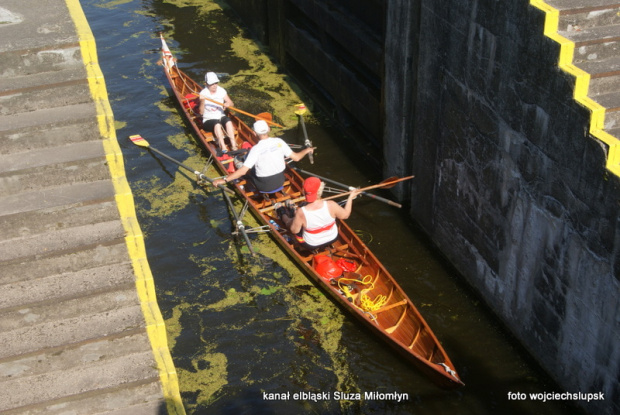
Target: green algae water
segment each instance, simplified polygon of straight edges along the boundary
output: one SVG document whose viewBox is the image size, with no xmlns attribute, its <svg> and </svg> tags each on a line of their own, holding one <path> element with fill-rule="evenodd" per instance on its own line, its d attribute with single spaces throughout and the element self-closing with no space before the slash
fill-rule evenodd
<svg viewBox="0 0 620 415">
<path fill-rule="evenodd" d="M 509 399 L 510 393 L 535 393 L 559 391 L 444 262 L 397 208 L 360 198 L 354 202 L 354 213 L 348 222 L 386 266 L 417 305 L 454 362 L 466 386 L 456 391 L 441 391 L 316 288 L 266 234 L 252 235 L 252 243 L 258 254 L 256 258 L 232 234 L 231 216 L 218 190 L 200 188 L 192 176 L 168 161 L 130 143 L 127 136 L 140 133 L 152 146 L 200 172 L 207 160 L 174 104 L 163 71 L 158 64 L 161 31 L 184 71 L 200 81 L 207 70 L 228 74 L 220 79 L 238 108 L 251 113 L 270 111 L 285 128 L 279 134 L 292 144 L 299 139 L 295 105 L 303 101 L 311 110 L 304 118 L 312 140 L 318 148 L 313 166 L 302 160 L 301 168 L 359 187 L 382 180 L 377 173 L 363 171 L 338 143 L 338 134 L 297 85 L 275 66 L 264 49 L 247 35 L 222 1 L 196 0 L 130 0 L 104 1 L 86 0 L 81 2 L 97 42 L 100 65 L 104 74 L 126 167 L 155 282 L 159 306 L 165 319 L 170 349 L 177 369 L 184 406 L 189 414 L 499 414 L 575 414 L 580 413 L 567 403 Z M 214 177 L 218 173 L 206 169 L 205 174 Z M 255 224 L 250 216 L 247 225 Z"/>
</svg>

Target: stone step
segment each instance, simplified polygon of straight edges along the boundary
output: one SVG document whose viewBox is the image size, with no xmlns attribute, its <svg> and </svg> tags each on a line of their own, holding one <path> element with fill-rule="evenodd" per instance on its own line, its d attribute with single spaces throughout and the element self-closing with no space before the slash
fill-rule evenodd
<svg viewBox="0 0 620 415">
<path fill-rule="evenodd" d="M 90 247 L 95 245 L 108 243 L 124 237 L 125 231 L 119 221 L 108 221 L 67 228 L 45 233 L 40 235 L 31 235 L 20 238 L 16 238 L 0 241 L 0 262 L 5 261 L 14 261 L 21 258 L 25 260 L 34 256 L 45 255 L 49 255 L 56 252 L 60 255 L 65 253 L 79 251 L 83 245 Z"/>
<path fill-rule="evenodd" d="M 10 78 L 26 76 L 38 73 L 49 73 L 68 69 L 85 70 L 81 58 L 79 43 L 71 43 L 60 44 L 53 47 L 43 46 L 38 48 L 4 51 L 0 51 L 0 78 Z"/>
<path fill-rule="evenodd" d="M 560 17 L 558 30 L 564 31 L 568 31 L 572 30 L 577 31 L 599 26 L 611 25 L 620 23 L 620 17 L 617 13 L 620 8 L 620 2 L 617 0 L 588 0 L 587 2 L 582 0 L 577 1 L 573 0 L 549 0 L 546 2 L 560 11 Z"/>
<path fill-rule="evenodd" d="M 0 114 L 5 116 L 23 113 L 29 113 L 37 110 L 49 108 L 62 107 L 69 105 L 75 105 L 92 102 L 88 82 L 84 79 L 78 79 L 74 80 L 66 80 L 53 84 L 49 83 L 45 85 L 28 88 L 10 90 L 0 93 L 3 104 L 0 108 Z"/>
<path fill-rule="evenodd" d="M 590 79 L 588 94 L 590 97 L 594 98 L 599 95 L 608 93 L 613 92 L 620 92 L 620 75 L 614 75 L 616 76 L 599 77 L 595 77 Z"/>
<path fill-rule="evenodd" d="M 100 140 L 100 136 L 95 120 L 92 116 L 87 114 L 91 110 L 85 105 L 69 106 L 69 111 L 75 109 L 76 111 L 72 113 L 75 118 L 55 121 L 45 124 L 38 124 L 35 126 L 22 128 L 14 130 L 8 130 L 0 131 L 0 154 L 16 153 L 41 148 L 46 148 L 79 142 Z M 34 111 L 38 115 L 45 111 Z M 84 114 L 80 110 L 87 109 Z M 66 107 L 63 111 L 68 111 Z M 31 113 L 30 117 L 34 118 Z"/>
<path fill-rule="evenodd" d="M 37 209 L 23 212 L 1 216 L 0 223 L 0 233 L 6 239 L 33 236 L 52 231 L 101 222 L 111 221 L 118 218 L 118 209 L 113 196 L 105 199 L 97 199 L 76 203 L 68 203 L 58 206 L 42 208 L 36 205 Z M 54 218 L 50 222 L 49 218 Z"/>
<path fill-rule="evenodd" d="M 125 385 L 150 383 L 158 381 L 158 372 L 148 364 L 152 361 L 152 354 L 145 331 L 141 330 L 132 330 L 131 335 L 105 337 L 88 342 L 75 344 L 70 348 L 42 350 L 26 355 L 0 361 L 0 389 L 11 390 L 11 394 L 0 400 L 0 411 L 17 408 L 70 396 L 71 400 L 82 395 L 96 395 Z M 134 397 L 135 404 L 140 403 L 140 397 Z M 36 390 L 37 394 L 32 394 L 32 390 Z"/>
<path fill-rule="evenodd" d="M 39 303 L 29 304 L 25 307 L 15 307 L 0 310 L 0 345 L 0 360 L 20 355 L 25 355 L 49 348 L 60 347 L 76 343 L 95 340 L 141 328 L 146 324 L 138 301 L 134 283 L 128 283 L 106 292 L 61 301 L 49 300 Z"/>
<path fill-rule="evenodd" d="M 620 55 L 620 24 L 616 25 L 602 26 L 579 31 L 560 32 L 558 33 L 575 43 L 574 62 L 587 61 L 599 61 Z"/>
<path fill-rule="evenodd" d="M 20 213 L 28 212 L 45 209 L 51 209 L 74 204 L 91 203 L 101 200 L 108 200 L 114 196 L 114 187 L 110 180 L 99 180 L 99 181 L 76 183 L 70 185 L 31 190 L 0 197 L 0 217 Z"/>
<path fill-rule="evenodd" d="M 46 189 L 57 188 L 53 191 L 61 191 L 58 187 L 71 186 L 77 183 L 81 183 L 104 180 L 110 178 L 110 174 L 105 157 L 91 157 L 92 153 L 84 156 L 84 158 L 40 166 L 32 169 L 11 170 L 0 174 L 0 197 L 12 195 L 23 192 L 29 192 Z M 95 151 L 102 149 L 102 145 L 98 147 Z"/>
<path fill-rule="evenodd" d="M 602 61 L 597 61 L 575 62 L 575 66 L 579 67 L 581 69 L 590 74 L 592 79 L 597 78 L 616 76 L 620 76 L 620 56 L 614 56 L 616 57 L 609 58 Z"/>
<path fill-rule="evenodd" d="M 162 393 L 159 379 L 122 384 L 116 387 L 98 390 L 97 393 L 89 392 L 60 398 L 7 410 L 2 412 L 3 415 L 93 415 L 93 408 L 97 408 L 97 415 L 144 415 L 163 414 L 167 413 L 165 401 L 161 399 Z"/>
<path fill-rule="evenodd" d="M 97 267 L 93 267 L 73 272 L 58 274 L 54 274 L 41 278 L 34 278 L 24 273 L 21 280 L 1 285 L 0 290 L 3 294 L 0 298 L 0 309 L 14 307 L 27 307 L 28 304 L 40 302 L 47 300 L 61 301 L 67 299 L 103 292 L 124 284 L 131 284 L 135 282 L 132 272 L 132 265 L 128 262 L 122 263 L 113 263 Z"/>
<path fill-rule="evenodd" d="M 605 129 L 609 130 L 620 126 L 620 93 L 616 92 L 617 93 L 611 93 L 599 95 L 597 97 L 593 97 L 594 100 L 606 108 L 605 123 Z"/>
<path fill-rule="evenodd" d="M 619 125 L 612 128 L 606 130 L 607 132 L 608 133 L 617 138 L 620 139 L 620 125 Z"/>
<path fill-rule="evenodd" d="M 49 85 L 59 84 L 67 82 L 79 82 L 83 83 L 87 82 L 85 68 L 78 65 L 51 71 L 32 73 L 33 74 L 0 77 L 0 97 L 14 93 L 31 91 L 40 88 L 49 88 Z"/>
<path fill-rule="evenodd" d="M 27 280 L 39 279 L 54 275 L 79 273 L 79 271 L 124 262 L 127 258 L 127 249 L 123 237 L 105 242 L 83 246 L 78 250 L 72 250 L 65 252 L 52 252 L 19 257 L 13 260 L 3 262 L 0 277 L 0 284 L 5 285 Z"/>
<path fill-rule="evenodd" d="M 84 141 L 67 144 L 63 146 L 49 147 L 37 149 L 31 149 L 19 152 L 13 152 L 9 154 L 0 155 L 0 175 L 26 169 L 31 170 L 55 164 L 61 164 L 82 159 L 91 159 L 105 156 L 103 146 L 99 140 L 95 141 Z"/>
<path fill-rule="evenodd" d="M 96 120 L 96 112 L 93 103 L 79 104 L 56 108 L 38 109 L 32 112 L 15 114 L 10 116 L 0 116 L 0 154 L 12 152 L 16 150 L 21 151 L 42 146 L 59 145 L 83 140 L 89 138 L 93 139 L 99 136 Z"/>
</svg>

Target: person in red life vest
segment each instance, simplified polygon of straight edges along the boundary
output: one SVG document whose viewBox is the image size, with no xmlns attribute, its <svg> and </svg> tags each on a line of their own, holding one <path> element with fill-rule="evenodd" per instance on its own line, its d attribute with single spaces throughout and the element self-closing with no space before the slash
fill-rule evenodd
<svg viewBox="0 0 620 415">
<path fill-rule="evenodd" d="M 198 111 L 201 114 L 203 123 L 203 129 L 214 134 L 216 138 L 221 151 L 225 153 L 227 150 L 225 143 L 225 136 L 229 137 L 231 144 L 231 150 L 237 150 L 237 145 L 235 139 L 235 131 L 232 121 L 225 114 L 226 108 L 234 106 L 233 102 L 225 89 L 219 86 L 219 79 L 214 72 L 207 72 L 205 76 L 206 87 L 199 94 L 200 103 Z"/>
<path fill-rule="evenodd" d="M 263 120 L 259 120 L 254 123 L 253 127 L 259 139 L 258 143 L 253 146 L 248 153 L 243 165 L 234 172 L 228 175 L 223 179 L 217 179 L 213 181 L 213 185 L 217 186 L 223 183 L 231 181 L 240 178 L 250 172 L 249 177 L 257 189 L 263 193 L 270 193 L 282 187 L 285 180 L 284 171 L 286 167 L 285 158 L 289 158 L 295 161 L 299 161 L 306 155 L 313 152 L 314 148 L 308 147 L 298 152 L 294 152 L 285 141 L 280 138 L 269 136 L 270 129 L 267 123 Z"/>
<path fill-rule="evenodd" d="M 346 219 L 351 215 L 353 201 L 361 192 L 356 189 L 350 193 L 344 207 L 331 200 L 326 201 L 321 199 L 324 183 L 316 177 L 309 177 L 304 182 L 303 187 L 307 204 L 296 211 L 292 218 L 285 213 L 282 215 L 282 219 L 293 234 L 301 235 L 303 241 L 299 240 L 300 244 L 309 249 L 316 249 L 334 242 L 338 236 L 338 231 L 336 223 L 336 219 Z"/>
</svg>

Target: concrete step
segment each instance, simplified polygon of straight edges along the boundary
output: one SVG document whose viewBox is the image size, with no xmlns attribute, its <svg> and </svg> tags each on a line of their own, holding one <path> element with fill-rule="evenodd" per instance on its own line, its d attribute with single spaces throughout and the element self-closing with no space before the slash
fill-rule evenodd
<svg viewBox="0 0 620 415">
<path fill-rule="evenodd" d="M 111 221 L 118 218 L 118 209 L 114 199 L 110 197 L 106 199 L 97 199 L 76 203 L 68 203 L 58 206 L 44 208 L 37 206 L 37 209 L 22 212 L 15 214 L 4 215 L 0 217 L 0 233 L 6 239 L 11 239 L 39 235 L 47 232 L 95 223 Z M 52 221 L 46 220 L 53 217 Z"/>
<path fill-rule="evenodd" d="M 616 76 L 599 77 L 595 77 L 590 80 L 588 95 L 593 98 L 599 95 L 603 94 L 607 94 L 613 92 L 620 92 L 620 75 L 614 75 Z"/>
<path fill-rule="evenodd" d="M 0 360 L 15 356 L 24 355 L 49 348 L 60 347 L 76 343 L 95 340 L 144 327 L 145 322 L 137 298 L 135 283 L 129 283 L 106 292 L 62 301 L 49 300 L 39 303 L 29 304 L 25 307 L 17 307 L 0 310 L 0 342 L 3 346 L 0 350 Z"/>
<path fill-rule="evenodd" d="M 589 61 L 599 61 L 620 55 L 620 24 L 616 25 L 600 26 L 578 31 L 558 32 L 563 36 L 575 43 L 574 62 Z"/>
<path fill-rule="evenodd" d="M 90 224 L 52 231 L 41 235 L 33 235 L 7 240 L 0 241 L 0 262 L 5 261 L 13 261 L 20 258 L 26 259 L 33 256 L 44 255 L 49 255 L 54 252 L 65 253 L 79 250 L 81 246 L 92 246 L 98 244 L 104 244 L 118 239 L 124 237 L 124 230 L 119 221 L 109 221 Z"/>
<path fill-rule="evenodd" d="M 20 213 L 29 212 L 42 209 L 48 209 L 75 204 L 86 203 L 90 203 L 100 200 L 109 200 L 110 197 L 114 197 L 114 187 L 110 180 L 100 180 L 98 181 L 78 183 L 65 186 L 60 186 L 21 192 L 4 196 L 0 196 L 0 217 Z"/>
<path fill-rule="evenodd" d="M 592 98 L 597 102 L 606 108 L 605 125 L 605 129 L 609 130 L 620 126 L 620 95 L 619 91 L 614 93 L 611 93 L 599 95 Z"/>
<path fill-rule="evenodd" d="M 0 77 L 0 97 L 17 92 L 26 92 L 34 90 L 38 88 L 49 88 L 49 85 L 60 84 L 66 82 L 87 82 L 86 77 L 86 72 L 84 67 L 78 65 L 51 71 L 33 73 L 28 75 L 20 75 Z"/>
<path fill-rule="evenodd" d="M 46 148 L 85 141 L 95 141 L 100 140 L 100 135 L 95 121 L 91 116 L 87 115 L 82 118 L 79 110 L 72 114 L 76 117 L 75 118 L 28 127 L 12 130 L 8 130 L 0 131 L 0 154 L 14 153 L 28 151 L 34 149 Z M 68 107 L 71 109 L 85 109 L 86 105 Z M 45 111 L 36 111 L 35 113 L 40 114 Z"/>
<path fill-rule="evenodd" d="M 0 361 L 0 389 L 14 391 L 9 395 L 4 397 L 0 402 L 0 411 L 55 400 L 67 396 L 75 397 L 98 394 L 112 388 L 117 388 L 128 384 L 158 381 L 158 372 L 148 364 L 153 360 L 145 330 L 132 330 L 131 335 L 105 337 L 92 341 L 75 344 L 70 348 L 43 350 L 27 355 Z M 134 403 L 140 403 L 142 397 L 133 397 Z"/>
<path fill-rule="evenodd" d="M 15 114 L 10 116 L 0 116 L 0 154 L 40 147 L 54 145 L 60 145 L 87 139 L 93 140 L 100 135 L 97 127 L 95 106 L 91 103 L 79 104 L 56 108 L 38 109 L 32 112 Z"/>
<path fill-rule="evenodd" d="M 127 249 L 123 237 L 106 242 L 83 246 L 78 250 L 72 250 L 65 252 L 52 252 L 27 256 L 23 256 L 2 263 L 2 272 L 0 276 L 0 284 L 6 285 L 26 280 L 39 279 L 54 275 L 79 273 L 79 271 L 123 262 L 127 260 Z"/>
<path fill-rule="evenodd" d="M 167 413 L 165 401 L 161 399 L 162 395 L 161 387 L 158 379 L 154 380 L 146 380 L 124 384 L 113 388 L 99 389 L 97 393 L 87 392 L 29 405 L 3 411 L 2 415 L 92 415 L 95 407 L 97 415 L 144 415 L 163 414 Z"/>
<path fill-rule="evenodd" d="M 612 128 L 606 130 L 608 133 L 615 137 L 620 139 L 620 125 L 619 125 Z"/>
<path fill-rule="evenodd" d="M 4 294 L 0 299 L 0 309 L 14 307 L 26 307 L 30 304 L 48 300 L 60 301 L 71 298 L 104 292 L 118 286 L 125 284 L 133 284 L 135 280 L 132 275 L 132 265 L 128 262 L 123 263 L 113 263 L 98 267 L 94 267 L 68 273 L 54 274 L 41 278 L 32 278 L 28 275 L 24 275 L 22 280 L 0 285 L 0 291 Z"/>
<path fill-rule="evenodd" d="M 97 408 L 97 415 L 143 415 L 166 414 L 165 403 L 161 398 L 162 394 L 159 382 L 152 382 L 142 381 L 97 391 L 98 393 L 86 393 L 65 397 L 11 410 L 4 411 L 2 415 L 93 415 L 93 408 Z"/>
<path fill-rule="evenodd" d="M 592 79 L 597 78 L 616 76 L 620 76 L 620 56 L 616 56 L 600 61 L 596 61 L 576 62 L 575 65 L 576 66 L 590 74 Z"/>
<path fill-rule="evenodd" d="M 74 105 L 91 102 L 89 86 L 85 79 L 78 79 L 76 80 L 68 80 L 53 84 L 49 84 L 37 87 L 6 91 L 0 94 L 0 98 L 3 104 L 0 108 L 0 115 L 12 115 L 22 113 L 29 113 L 36 110 Z"/>
<path fill-rule="evenodd" d="M 0 197 L 12 195 L 23 192 L 31 192 L 37 190 L 56 188 L 75 185 L 73 184 L 104 180 L 110 178 L 110 174 L 104 157 L 90 157 L 90 153 L 85 158 L 41 166 L 36 168 L 30 169 L 13 170 L 4 173 L 0 173 Z M 55 190 L 62 191 L 61 189 L 55 189 Z"/>
<path fill-rule="evenodd" d="M 94 142 L 88 141 L 76 142 L 62 146 L 50 147 L 35 149 L 30 149 L 20 152 L 15 152 L 8 154 L 0 155 L 0 175 L 6 173 L 16 172 L 27 169 L 35 169 L 56 164 L 61 164 L 81 159 L 91 159 L 105 156 L 103 146 L 99 140 Z"/>
<path fill-rule="evenodd" d="M 620 17 L 617 13 L 620 6 L 620 1 L 616 0 L 590 0 L 586 1 L 580 0 L 549 0 L 546 2 L 560 11 L 560 19 L 558 29 L 562 31 L 577 31 L 599 26 L 611 25 L 620 23 Z"/>
<path fill-rule="evenodd" d="M 60 44 L 52 48 L 45 46 L 30 49 L 0 50 L 0 78 L 10 78 L 26 76 L 39 73 L 48 73 L 70 69 L 84 68 L 81 58 L 81 54 L 78 42 Z"/>
</svg>

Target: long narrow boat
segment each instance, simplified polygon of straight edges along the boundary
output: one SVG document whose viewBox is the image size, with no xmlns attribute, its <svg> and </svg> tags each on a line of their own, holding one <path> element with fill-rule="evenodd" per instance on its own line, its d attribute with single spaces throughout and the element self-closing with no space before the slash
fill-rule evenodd
<svg viewBox="0 0 620 415">
<path fill-rule="evenodd" d="M 275 240 L 320 287 L 364 324 L 442 387 L 451 388 L 463 385 L 451 361 L 435 335 L 407 295 L 377 258 L 345 222 L 338 220 L 339 237 L 334 243 L 318 252 L 311 252 L 299 247 L 286 229 L 273 208 L 273 203 L 302 198 L 303 178 L 294 168 L 287 167 L 285 184 L 282 190 L 268 197 L 254 192 L 244 179 L 231 184 L 241 198 L 246 201 L 246 207 L 271 233 Z M 165 74 L 185 116 L 203 146 L 210 154 L 220 172 L 224 174 L 234 169 L 234 163 L 219 151 L 212 136 L 201 128 L 201 119 L 194 111 L 195 101 L 202 87 L 180 70 L 162 35 L 162 62 Z M 229 112 L 237 133 L 235 138 L 238 148 L 250 147 L 257 142 L 256 134 L 238 117 Z M 327 257 L 346 269 L 339 278 L 322 277 L 319 265 Z M 270 120 L 269 114 L 264 113 L 257 116 Z"/>
</svg>

